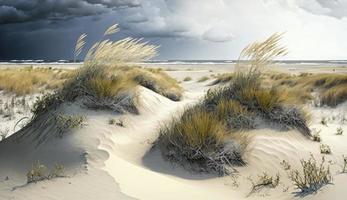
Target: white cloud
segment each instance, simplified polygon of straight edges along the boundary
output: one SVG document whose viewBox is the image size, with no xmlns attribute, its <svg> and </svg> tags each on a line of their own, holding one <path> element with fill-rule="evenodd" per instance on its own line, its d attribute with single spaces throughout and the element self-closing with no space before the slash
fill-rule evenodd
<svg viewBox="0 0 347 200">
<path fill-rule="evenodd" d="M 204 32 L 202 36 L 203 39 L 208 41 L 215 42 L 226 42 L 230 41 L 233 37 L 233 34 L 227 31 L 217 27 L 217 28 L 214 27 Z"/>
</svg>

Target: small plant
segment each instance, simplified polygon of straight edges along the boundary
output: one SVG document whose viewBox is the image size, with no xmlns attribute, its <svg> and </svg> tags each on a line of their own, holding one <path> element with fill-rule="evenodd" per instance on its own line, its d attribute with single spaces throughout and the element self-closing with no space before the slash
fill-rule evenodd
<svg viewBox="0 0 347 200">
<path fill-rule="evenodd" d="M 55 164 L 54 168 L 53 169 L 48 176 L 49 179 L 54 178 L 60 177 L 64 177 L 65 167 L 63 165 L 59 164 Z"/>
<path fill-rule="evenodd" d="M 263 188 L 266 187 L 271 188 L 275 188 L 278 186 L 280 178 L 279 174 L 276 174 L 276 176 L 271 176 L 264 172 L 263 174 L 259 175 L 258 174 L 258 179 L 255 183 L 251 178 L 249 178 L 250 182 L 251 180 L 252 186 L 251 190 L 249 194 L 250 195 L 255 192 L 259 191 Z"/>
<path fill-rule="evenodd" d="M 70 115 L 58 114 L 56 117 L 57 126 L 58 130 L 58 136 L 61 137 L 62 137 L 64 133 L 72 129 L 77 128 L 82 126 L 84 121 L 85 121 L 85 117 L 84 116 L 76 115 Z"/>
<path fill-rule="evenodd" d="M 320 145 L 320 150 L 322 154 L 331 154 L 331 150 L 329 145 L 323 144 Z"/>
<path fill-rule="evenodd" d="M 37 161 L 33 163 L 32 168 L 27 174 L 27 183 L 37 182 L 43 180 L 47 178 L 47 172 L 48 170 L 46 166 L 39 163 L 41 162 Z"/>
<path fill-rule="evenodd" d="M 321 138 L 320 134 L 321 130 L 318 130 L 318 131 L 315 129 L 313 129 L 312 132 L 312 140 L 316 142 L 321 142 Z"/>
<path fill-rule="evenodd" d="M 301 162 L 302 170 L 300 171 L 296 169 L 291 171 L 289 176 L 291 180 L 292 180 L 294 184 L 302 193 L 311 192 L 315 192 L 323 186 L 332 182 L 332 177 L 329 166 L 327 168 L 325 165 L 325 159 L 323 156 L 321 163 L 317 163 L 317 162 L 313 156 L 311 154 L 311 158 L 307 160 L 301 160 Z"/>
<path fill-rule="evenodd" d="M 338 128 L 337 129 L 336 135 L 342 135 L 344 131 L 343 131 L 342 127 Z"/>
<path fill-rule="evenodd" d="M 188 81 L 191 81 L 193 79 L 190 77 L 186 77 L 182 80 L 186 82 Z"/>
<path fill-rule="evenodd" d="M 327 126 L 327 119 L 324 117 L 323 116 L 320 123 L 325 126 Z"/>
<path fill-rule="evenodd" d="M 284 160 L 281 162 L 280 163 L 284 170 L 290 170 L 291 168 L 291 166 L 288 161 Z"/>
<path fill-rule="evenodd" d="M 64 177 L 64 173 L 65 169 L 63 165 L 59 164 L 56 164 L 53 169 L 50 173 L 48 173 L 48 169 L 45 165 L 41 164 L 40 163 L 39 161 L 35 161 L 32 166 L 32 167 L 27 174 L 27 183 L 31 183 L 40 181 L 48 179 L 56 178 L 60 177 Z"/>
<path fill-rule="evenodd" d="M 204 82 L 210 79 L 208 78 L 210 77 L 205 76 L 201 77 L 199 80 L 198 78 L 198 82 Z"/>
<path fill-rule="evenodd" d="M 125 127 L 124 122 L 123 120 L 119 119 L 116 123 L 116 125 L 121 127 Z"/>
<path fill-rule="evenodd" d="M 342 169 L 342 173 L 347 173 L 347 157 L 343 155 L 342 154 L 343 162 Z"/>
<path fill-rule="evenodd" d="M 110 125 L 116 125 L 121 127 L 125 127 L 124 122 L 123 120 L 119 119 L 118 120 L 114 119 L 110 119 L 109 122 Z"/>
<path fill-rule="evenodd" d="M 108 123 L 111 125 L 114 125 L 116 122 L 116 120 L 114 119 L 109 119 Z"/>
<path fill-rule="evenodd" d="M 58 105 L 61 101 L 61 100 L 57 94 L 55 93 L 51 94 L 44 94 L 43 96 L 39 97 L 37 97 L 37 99 L 33 105 L 33 106 L 32 110 L 31 110 L 34 115 L 35 116 L 46 112 L 53 107 Z"/>
</svg>

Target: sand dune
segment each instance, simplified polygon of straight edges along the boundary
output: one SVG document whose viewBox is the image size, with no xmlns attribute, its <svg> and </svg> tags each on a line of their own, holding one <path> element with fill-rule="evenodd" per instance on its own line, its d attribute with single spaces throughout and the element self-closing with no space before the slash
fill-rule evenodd
<svg viewBox="0 0 347 200">
<path fill-rule="evenodd" d="M 198 83 L 197 79 L 211 74 L 212 66 L 209 70 L 201 69 L 194 71 L 168 71 L 170 75 L 178 80 L 183 80 L 185 76 L 193 76 L 193 81 L 181 83 L 185 90 L 183 101 L 177 102 L 172 101 L 139 85 L 140 105 L 140 115 L 126 114 L 121 115 L 105 111 L 94 111 L 83 108 L 77 103 L 63 104 L 58 111 L 67 114 L 77 114 L 86 116 L 86 124 L 81 128 L 68 133 L 61 138 L 54 137 L 55 129 L 54 124 L 42 124 L 50 113 L 44 116 L 32 126 L 18 131 L 0 143 L 0 199 L 68 199 L 141 199 L 146 200 L 179 199 L 221 199 L 344 199 L 347 193 L 344 189 L 347 181 L 347 175 L 338 173 L 342 164 L 342 155 L 347 153 L 347 135 L 335 135 L 336 129 L 340 126 L 347 131 L 346 122 L 342 126 L 338 120 L 347 112 L 347 102 L 336 108 L 324 108 L 308 107 L 314 116 L 310 128 L 320 129 L 323 143 L 328 144 L 332 150 L 332 154 L 325 156 L 332 163 L 331 168 L 334 175 L 334 184 L 323 187 L 319 193 L 305 196 L 297 195 L 297 191 L 289 179 L 287 173 L 282 167 L 280 161 L 288 160 L 293 168 L 300 168 L 300 159 L 309 158 L 311 153 L 319 160 L 321 156 L 319 143 L 309 140 L 296 131 L 280 131 L 266 127 L 248 132 L 252 140 L 246 151 L 245 158 L 247 165 L 243 167 L 236 167 L 239 177 L 228 176 L 224 177 L 188 172 L 181 167 L 165 161 L 157 150 L 152 150 L 152 144 L 158 136 L 158 128 L 160 124 L 170 120 L 172 116 L 179 114 L 185 106 L 196 103 L 206 92 L 208 81 Z M 57 163 L 64 164 L 66 177 L 48 180 L 27 184 L 26 175 L 32 164 L 36 160 L 45 165 L 50 169 Z M 279 187 L 272 189 L 265 189 L 253 194 L 249 194 L 251 186 L 249 178 L 256 179 L 263 171 L 273 175 L 277 173 L 281 176 Z M 108 124 L 110 118 L 124 121 L 124 127 Z M 327 126 L 320 124 L 321 117 L 327 117 L 328 122 Z M 45 142 L 38 144 L 40 140 Z"/>
</svg>

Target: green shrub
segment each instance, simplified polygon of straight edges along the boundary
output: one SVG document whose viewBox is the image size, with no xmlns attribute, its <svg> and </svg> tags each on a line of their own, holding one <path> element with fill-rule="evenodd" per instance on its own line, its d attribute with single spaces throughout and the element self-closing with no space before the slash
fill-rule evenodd
<svg viewBox="0 0 347 200">
<path fill-rule="evenodd" d="M 75 128 L 81 127 L 82 126 L 84 121 L 85 121 L 85 117 L 84 116 L 76 115 L 72 115 L 58 114 L 55 119 L 57 124 L 58 134 L 59 137 L 62 137 L 64 133 Z"/>
<path fill-rule="evenodd" d="M 62 103 L 62 98 L 56 93 L 47 93 L 49 94 L 45 94 L 42 96 L 37 98 L 33 106 L 32 110 L 31 110 L 34 116 L 36 116 L 40 114 L 48 112 L 49 110 L 54 109 L 61 103 Z"/>
</svg>

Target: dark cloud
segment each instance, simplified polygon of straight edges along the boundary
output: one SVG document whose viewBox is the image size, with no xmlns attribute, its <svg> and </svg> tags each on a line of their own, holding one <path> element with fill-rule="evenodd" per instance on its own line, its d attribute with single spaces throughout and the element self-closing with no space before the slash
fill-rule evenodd
<svg viewBox="0 0 347 200">
<path fill-rule="evenodd" d="M 93 16 L 98 15 L 109 12 L 114 9 L 118 8 L 131 7 L 136 7 L 140 5 L 137 0 L 0 0 L 0 24 L 7 24 L 43 20 L 56 21 L 69 19 L 77 17 L 88 16 Z"/>
</svg>

